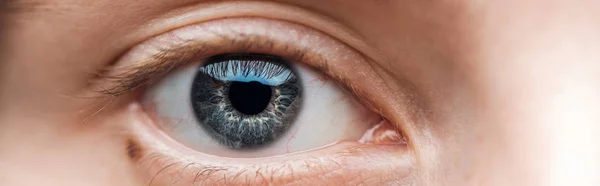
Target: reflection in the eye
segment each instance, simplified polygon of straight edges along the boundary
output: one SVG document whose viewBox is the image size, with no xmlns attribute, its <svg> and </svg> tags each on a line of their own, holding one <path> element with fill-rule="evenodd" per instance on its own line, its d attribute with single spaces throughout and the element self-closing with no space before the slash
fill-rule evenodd
<svg viewBox="0 0 600 186">
<path fill-rule="evenodd" d="M 404 140 L 396 127 L 386 121 L 382 115 L 363 105 L 367 99 L 356 99 L 364 95 L 353 93 L 369 88 L 364 74 L 372 71 L 361 56 L 341 43 L 321 33 L 296 24 L 273 20 L 256 18 L 231 18 L 212 21 L 174 30 L 141 44 L 123 57 L 121 63 L 125 66 L 134 64 L 134 68 L 119 76 L 124 87 L 136 87 L 141 84 L 150 83 L 140 92 L 141 108 L 134 102 L 131 117 L 136 129 L 137 138 L 145 148 L 139 161 L 139 167 L 148 173 L 148 178 L 154 183 L 183 185 L 198 184 L 254 184 L 269 183 L 278 185 L 292 182 L 306 185 L 311 183 L 332 184 L 361 180 L 367 183 L 383 183 L 395 181 L 409 172 L 413 161 L 409 158 L 405 142 L 391 143 Z M 122 87 L 108 90 L 121 91 Z M 368 180 L 378 176 L 380 180 Z M 171 175 L 180 175 L 176 180 Z"/>
</svg>

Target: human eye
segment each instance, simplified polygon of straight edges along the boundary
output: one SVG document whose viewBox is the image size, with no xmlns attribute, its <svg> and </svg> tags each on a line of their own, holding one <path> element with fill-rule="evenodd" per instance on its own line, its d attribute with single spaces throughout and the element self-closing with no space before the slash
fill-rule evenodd
<svg viewBox="0 0 600 186">
<path fill-rule="evenodd" d="M 405 155 L 408 149 L 407 142 L 398 126 L 391 122 L 381 113 L 371 97 L 369 87 L 380 84 L 377 78 L 371 76 L 374 72 L 359 53 L 330 36 L 305 26 L 285 21 L 262 18 L 224 18 L 178 28 L 156 36 L 133 47 L 114 64 L 114 68 L 103 75 L 106 80 L 100 90 L 105 93 L 131 100 L 128 107 L 132 114 L 128 116 L 134 126 L 131 132 L 138 166 L 147 172 L 147 179 L 154 184 L 188 185 L 193 184 L 301 184 L 386 183 L 395 181 L 397 175 L 382 175 L 391 171 L 401 175 L 409 167 L 410 161 Z"/>
<path fill-rule="evenodd" d="M 189 147 L 205 153 L 228 157 L 245 157 L 252 158 L 285 154 L 324 146 L 343 140 L 359 140 L 367 129 L 383 121 L 381 117 L 371 113 L 353 100 L 347 100 L 348 96 L 335 85 L 325 80 L 311 69 L 294 63 L 279 56 L 251 53 L 231 53 L 217 55 L 206 58 L 190 67 L 174 73 L 152 88 L 145 101 L 147 107 L 153 106 L 158 119 L 165 124 L 167 133 Z"/>
</svg>

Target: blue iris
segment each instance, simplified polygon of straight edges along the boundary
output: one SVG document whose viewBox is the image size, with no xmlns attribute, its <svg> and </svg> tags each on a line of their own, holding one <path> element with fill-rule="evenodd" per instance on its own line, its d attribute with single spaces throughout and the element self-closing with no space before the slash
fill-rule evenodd
<svg viewBox="0 0 600 186">
<path fill-rule="evenodd" d="M 191 104 L 199 124 L 203 128 L 217 141 L 223 145 L 233 149 L 239 149 L 261 147 L 277 140 L 285 132 L 289 129 L 301 107 L 302 101 L 302 84 L 296 74 L 289 65 L 290 63 L 281 57 L 263 54 L 251 54 L 240 53 L 236 54 L 226 54 L 214 56 L 207 59 L 206 64 L 200 67 L 193 81 L 191 93 Z"/>
</svg>

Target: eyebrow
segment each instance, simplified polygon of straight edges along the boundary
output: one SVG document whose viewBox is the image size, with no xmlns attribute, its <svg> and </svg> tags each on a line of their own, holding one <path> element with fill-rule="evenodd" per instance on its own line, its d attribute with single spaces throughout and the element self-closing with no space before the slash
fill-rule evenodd
<svg viewBox="0 0 600 186">
<path fill-rule="evenodd" d="M 0 0 L 0 12 L 0 16 L 11 15 L 19 14 L 32 13 L 42 11 L 64 11 L 64 6 L 68 7 L 70 5 L 62 4 L 64 5 L 58 4 L 53 4 L 48 1 L 40 0 Z"/>
<path fill-rule="evenodd" d="M 4 48 L 5 43 L 1 41 L 5 41 L 4 37 L 8 37 L 6 36 L 5 35 L 5 30 L 6 30 L 8 26 L 5 25 L 9 24 L 7 22 L 7 14 L 13 11 L 12 8 L 12 6 L 9 6 L 16 0 L 0 0 L 0 56 L 2 56 L 3 56 Z M 0 61 L 1 60 L 3 59 L 0 57 Z"/>
<path fill-rule="evenodd" d="M 20 0 L 2 0 L 0 3 L 0 12 L 2 12 L 2 14 L 1 14 L 4 18 L 4 14 L 12 14 L 22 12 L 26 12 L 26 10 L 30 10 L 35 9 L 39 4 L 40 6 L 41 2 L 28 1 Z"/>
<path fill-rule="evenodd" d="M 11 9 L 11 7 L 9 6 L 9 1 L 12 2 L 14 0 L 3 0 L 1 1 L 0 2 L 0 20 L 3 19 L 4 19 L 4 14 L 5 14 L 10 11 L 12 12 Z M 12 3 L 10 3 L 11 5 Z"/>
<path fill-rule="evenodd" d="M 3 41 L 2 37 L 8 37 L 4 35 L 6 31 L 10 26 L 8 26 L 11 19 L 10 16 L 13 15 L 22 13 L 27 12 L 31 12 L 39 7 L 43 5 L 43 1 L 23 0 L 0 0 L 0 41 Z M 2 47 L 6 43 L 0 42 L 0 50 Z"/>
</svg>

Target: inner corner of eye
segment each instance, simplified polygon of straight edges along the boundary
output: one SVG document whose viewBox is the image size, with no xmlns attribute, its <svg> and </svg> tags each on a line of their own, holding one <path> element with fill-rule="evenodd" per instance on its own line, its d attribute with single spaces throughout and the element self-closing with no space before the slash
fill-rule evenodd
<svg viewBox="0 0 600 186">
<path fill-rule="evenodd" d="M 305 85 L 303 80 L 317 78 L 314 74 L 298 72 L 305 71 L 304 67 L 295 64 L 283 57 L 268 54 L 248 53 L 230 53 L 217 55 L 206 58 L 202 64 L 190 70 L 185 70 L 172 75 L 178 78 L 167 78 L 167 86 L 156 86 L 152 95 L 161 100 L 154 105 L 155 114 L 164 118 L 188 118 L 173 125 L 167 133 L 181 143 L 191 148 L 204 153 L 236 157 L 268 156 L 313 149 L 331 144 L 342 139 L 353 138 L 358 140 L 370 126 L 357 121 L 366 119 L 363 108 L 356 108 L 350 103 L 331 104 L 336 98 L 345 97 L 341 91 L 329 90 L 336 87 L 317 88 Z"/>
</svg>

